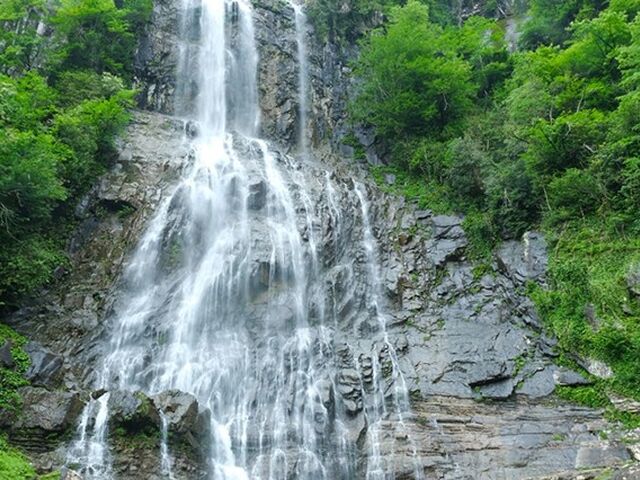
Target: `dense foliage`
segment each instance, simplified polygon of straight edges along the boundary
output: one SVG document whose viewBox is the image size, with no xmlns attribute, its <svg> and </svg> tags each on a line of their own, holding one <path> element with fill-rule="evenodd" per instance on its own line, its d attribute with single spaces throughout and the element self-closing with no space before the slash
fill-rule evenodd
<svg viewBox="0 0 640 480">
<path fill-rule="evenodd" d="M 360 57 L 354 66 L 358 82 L 352 108 L 353 120 L 373 127 L 388 153 L 389 166 L 375 168 L 375 175 L 395 173 L 396 183 L 391 187 L 435 210 L 463 212 L 473 245 L 472 254 L 477 258 L 486 256 L 497 239 L 517 238 L 528 229 L 543 228 L 551 243 L 550 289 L 532 292 L 548 327 L 557 335 L 568 358 L 594 358 L 610 364 L 616 376 L 598 384 L 602 391 L 611 390 L 639 399 L 640 353 L 640 303 L 627 289 L 624 276 L 640 261 L 640 20 L 638 0 L 574 0 L 570 2 L 532 0 L 516 53 L 509 53 L 501 23 L 472 17 L 459 26 L 438 22 L 426 4 L 411 0 L 407 5 L 388 9 L 388 21 L 363 39 Z"/>
<path fill-rule="evenodd" d="M 61 476 L 61 472 L 55 471 L 45 474 L 38 475 L 27 457 L 19 450 L 11 446 L 4 437 L 0 434 L 0 480 L 58 480 Z"/>
<path fill-rule="evenodd" d="M 36 477 L 36 473 L 33 467 L 25 456 L 7 443 L 6 439 L 0 436 L 0 479 L 13 480 L 30 480 Z"/>
<path fill-rule="evenodd" d="M 55 9 L 40 0 L 7 0 L 0 3 L 0 109 L 0 263 L 0 306 L 11 306 L 23 295 L 48 281 L 55 267 L 64 263 L 64 246 L 67 234 L 73 222 L 72 207 L 92 182 L 112 160 L 114 138 L 128 120 L 127 107 L 131 105 L 133 92 L 126 88 L 131 79 L 136 30 L 140 29 L 150 14 L 151 0 L 127 0 L 116 5 L 112 0 L 61 0 Z"/>
<path fill-rule="evenodd" d="M 22 347 L 26 344 L 26 338 L 18 334 L 7 326 L 0 324 L 0 345 L 4 346 L 6 342 L 10 342 L 11 346 L 11 353 L 13 364 L 12 368 L 4 367 L 0 367 L 0 412 L 15 411 L 20 408 L 20 398 L 17 392 L 19 388 L 28 384 L 25 375 L 30 365 L 29 357 Z"/>
<path fill-rule="evenodd" d="M 309 0 L 305 2 L 307 9 L 308 15 L 317 35 L 321 39 L 348 46 L 373 27 L 378 26 L 383 22 L 390 9 L 398 5 L 403 5 L 407 2 L 403 0 Z M 449 0 L 421 0 L 421 3 L 428 7 L 431 20 L 440 25 L 460 25 L 465 19 L 469 11 L 473 11 L 477 16 L 493 17 L 505 14 L 499 0 L 478 1 L 468 0 L 461 0 L 453 2 Z M 526 10 L 527 0 L 512 0 L 511 10 L 522 15 Z M 548 0 L 549 4 L 554 0 Z"/>
</svg>

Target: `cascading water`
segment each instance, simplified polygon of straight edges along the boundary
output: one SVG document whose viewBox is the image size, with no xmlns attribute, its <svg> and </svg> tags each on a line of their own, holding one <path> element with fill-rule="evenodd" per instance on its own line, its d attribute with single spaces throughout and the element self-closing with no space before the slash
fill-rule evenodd
<svg viewBox="0 0 640 480">
<path fill-rule="evenodd" d="M 307 94 L 304 13 L 295 5 L 300 75 L 300 162 L 284 156 L 258 136 L 260 118 L 256 78 L 258 61 L 250 3 L 219 0 L 184 0 L 181 54 L 176 110 L 196 123 L 198 135 L 191 142 L 192 152 L 185 161 L 182 176 L 163 201 L 128 264 L 105 347 L 105 355 L 94 386 L 99 391 L 143 391 L 150 395 L 174 389 L 192 394 L 210 414 L 208 450 L 209 476 L 214 479 L 377 479 L 390 477 L 380 452 L 380 421 L 393 413 L 400 421 L 408 408 L 408 397 L 394 348 L 386 333 L 375 240 L 369 222 L 369 209 L 364 187 L 334 180 L 334 174 L 307 175 L 308 147 L 306 129 Z M 86 478 L 103 479 L 113 478 L 108 445 L 109 392 L 91 401 L 84 412 L 70 460 L 83 466 Z M 363 285 L 357 295 L 362 317 L 372 317 L 375 331 L 365 353 L 340 340 L 353 333 L 335 299 L 336 287 L 331 275 L 345 275 Z M 161 474 L 170 479 L 176 478 L 169 446 L 166 419 L 162 416 Z M 366 420 L 368 450 L 361 453 L 352 424 L 360 411 Z M 360 234 L 349 240 L 359 242 L 360 259 L 343 254 L 347 225 Z M 321 236 L 330 227 L 334 241 L 322 243 Z M 353 387 L 339 382 L 338 377 L 353 381 Z M 347 396 L 344 405 L 334 398 L 339 394 Z M 322 197 L 327 208 L 318 207 L 317 196 Z"/>
</svg>

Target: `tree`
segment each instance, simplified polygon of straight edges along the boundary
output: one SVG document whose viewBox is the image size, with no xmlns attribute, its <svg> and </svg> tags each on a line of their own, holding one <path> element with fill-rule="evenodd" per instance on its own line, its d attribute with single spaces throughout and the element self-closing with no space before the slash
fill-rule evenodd
<svg viewBox="0 0 640 480">
<path fill-rule="evenodd" d="M 0 141 L 0 210 L 3 218 L 2 225 L 5 235 L 19 235 L 19 227 L 47 219 L 56 202 L 65 198 L 66 194 L 57 177 L 57 168 L 64 151 L 55 144 L 55 140 L 50 135 L 6 129 Z"/>
<path fill-rule="evenodd" d="M 442 28 L 430 22 L 428 7 L 412 0 L 406 6 L 393 8 L 388 27 L 376 31 L 363 43 L 361 55 L 354 68 L 361 80 L 352 109 L 355 119 L 371 124 L 381 136 L 388 138 L 406 137 L 417 135 L 441 135 L 458 128 L 460 120 L 471 107 L 476 88 L 471 79 L 471 65 L 461 58 L 450 36 L 445 35 Z"/>
<path fill-rule="evenodd" d="M 552 0 L 531 0 L 528 16 L 528 21 L 525 23 L 520 41 L 521 46 L 528 49 L 534 49 L 542 45 L 562 45 L 570 36 L 568 29 L 572 21 L 592 18 L 605 7 L 606 2 L 602 0 L 570 0 L 566 1 Z"/>
<path fill-rule="evenodd" d="M 45 15 L 44 0 L 3 0 L 0 5 L 0 73 L 11 74 L 18 74 L 23 73 L 33 67 L 38 53 L 38 48 L 41 42 L 41 36 L 37 34 L 37 26 L 39 22 Z"/>
<path fill-rule="evenodd" d="M 143 28 L 151 13 L 152 5 L 150 0 L 129 0 L 121 3 L 121 8 L 117 7 L 113 0 L 62 0 L 61 6 L 51 19 L 56 27 L 57 34 L 61 37 L 62 48 L 58 51 L 53 63 L 56 72 L 73 69 L 88 69 L 100 73 L 106 72 L 123 77 L 127 80 L 131 80 L 133 60 L 136 42 L 135 32 Z"/>
</svg>

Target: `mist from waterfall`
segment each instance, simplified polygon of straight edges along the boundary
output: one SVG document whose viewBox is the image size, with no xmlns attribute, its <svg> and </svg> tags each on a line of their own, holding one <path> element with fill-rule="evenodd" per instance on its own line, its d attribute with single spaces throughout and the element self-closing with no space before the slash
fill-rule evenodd
<svg viewBox="0 0 640 480">
<path fill-rule="evenodd" d="M 392 413 L 400 418 L 408 408 L 408 396 L 393 346 L 387 336 L 376 243 L 371 224 L 365 186 L 336 181 L 334 174 L 306 175 L 308 160 L 306 34 L 305 17 L 301 7 L 294 6 L 299 58 L 299 160 L 284 156 L 260 136 L 260 114 L 257 77 L 258 59 L 250 1 L 186 0 L 182 7 L 182 39 L 175 110 L 198 132 L 195 138 L 184 137 L 192 151 L 184 161 L 180 180 L 168 191 L 127 265 L 104 347 L 105 352 L 95 383 L 96 391 L 142 391 L 151 396 L 172 389 L 195 395 L 201 408 L 210 411 L 208 451 L 211 478 L 218 480 L 269 479 L 388 479 L 379 448 L 379 421 Z M 87 479 L 113 478 L 108 446 L 109 392 L 92 399 L 85 409 L 69 462 L 83 465 Z M 349 331 L 333 298 L 336 286 L 330 279 L 337 271 L 360 279 L 365 287 L 360 299 L 363 316 L 372 318 L 377 335 L 370 341 L 370 352 L 363 353 L 336 338 Z M 343 258 L 339 256 L 347 219 L 359 225 L 361 258 Z M 358 464 L 358 446 L 349 426 L 360 411 L 366 420 L 369 450 L 364 453 L 366 468 Z M 160 454 L 163 476 L 175 479 L 164 416 Z M 347 371 L 356 386 L 348 392 L 337 379 Z M 323 244 L 321 236 L 330 225 L 335 244 Z M 354 397 L 349 408 L 334 399 L 339 393 Z M 329 266 L 322 260 L 334 256 L 340 263 Z M 319 208 L 317 196 L 321 194 L 328 208 Z"/>
</svg>

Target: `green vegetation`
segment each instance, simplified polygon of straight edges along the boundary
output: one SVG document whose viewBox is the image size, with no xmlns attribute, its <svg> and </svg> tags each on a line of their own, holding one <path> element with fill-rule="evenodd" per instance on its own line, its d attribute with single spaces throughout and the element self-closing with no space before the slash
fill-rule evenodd
<svg viewBox="0 0 640 480">
<path fill-rule="evenodd" d="M 375 14 L 386 8 L 386 0 L 312 0 L 307 7 L 309 16 L 315 28 L 317 34 L 322 38 L 333 41 L 354 41 L 361 32 L 357 30 L 375 19 Z"/>
<path fill-rule="evenodd" d="M 593 408 L 600 408 L 604 409 L 606 418 L 614 422 L 619 422 L 627 428 L 632 429 L 640 427 L 640 415 L 618 410 L 611 403 L 606 394 L 607 386 L 605 383 L 597 381 L 594 385 L 574 387 L 556 387 L 556 393 L 560 398 L 582 405 Z"/>
<path fill-rule="evenodd" d="M 68 236 L 74 225 L 73 210 L 79 199 L 114 159 L 114 139 L 129 120 L 127 109 L 132 105 L 134 92 L 128 88 L 131 82 L 135 36 L 149 17 L 151 10 L 151 0 L 64 0 L 52 3 L 39 0 L 5 0 L 0 3 L 0 124 L 0 277 L 0 310 L 10 310 L 27 294 L 50 281 L 54 270 L 66 262 L 64 251 Z M 0 323 L 0 347 L 9 339 L 12 343 L 13 368 L 0 368 L 0 411 L 18 411 L 20 407 L 18 389 L 28 383 L 24 376 L 29 366 L 28 357 L 22 347 L 27 340 Z M 35 479 L 35 473 L 23 455 L 13 449 L 2 439 L 0 443 L 0 478 Z M 40 21 L 47 25 L 47 33 L 36 32 Z"/>
<path fill-rule="evenodd" d="M 600 360 L 611 366 L 616 374 L 608 386 L 624 395 L 640 399 L 640 385 L 637 380 L 640 374 L 640 330 L 637 325 L 640 314 L 640 304 L 629 296 L 624 279 L 628 266 L 640 260 L 640 238 L 609 232 L 596 222 L 573 223 L 568 225 L 553 246 L 555 253 L 551 259 L 550 274 L 554 288 L 550 290 L 535 289 L 532 296 L 543 316 L 552 330 L 557 333 L 561 348 L 591 358 Z M 587 308 L 592 310 L 591 314 L 586 313 Z"/>
<path fill-rule="evenodd" d="M 11 342 L 11 353 L 15 366 L 12 368 L 6 368 L 0 367 L 0 411 L 16 411 L 20 406 L 20 398 L 17 392 L 17 388 L 27 385 L 28 383 L 24 376 L 30 365 L 29 355 L 22 348 L 27 340 L 5 325 L 0 324 L 0 347 L 4 346 L 7 341 Z"/>
<path fill-rule="evenodd" d="M 113 160 L 113 140 L 128 121 L 127 108 L 132 105 L 133 91 L 127 89 L 131 79 L 136 32 L 142 28 L 151 13 L 151 0 L 63 0 L 52 7 L 39 0 L 8 0 L 0 4 L 0 20 L 5 26 L 0 34 L 0 253 L 0 307 L 11 308 L 23 296 L 49 281 L 55 268 L 65 263 L 64 246 L 73 222 L 72 210 L 79 198 Z M 39 35 L 35 29 L 42 19 L 54 32 L 49 36 Z"/>
<path fill-rule="evenodd" d="M 29 461 L 21 452 L 9 446 L 9 445 L 4 437 L 0 436 L 0 480 L 31 480 L 36 478 L 36 473 Z"/>
<path fill-rule="evenodd" d="M 360 87 L 358 98 L 354 104 L 353 115 L 355 120 L 366 120 L 374 126 L 379 135 L 397 140 L 403 137 L 411 138 L 431 132 L 438 133 L 456 128 L 459 121 L 469 107 L 473 93 L 470 65 L 458 55 L 458 45 L 446 35 L 444 30 L 429 22 L 427 8 L 413 1 L 405 7 L 393 9 L 390 23 L 384 32 L 375 31 L 364 45 L 355 72 L 366 80 Z M 414 157 L 409 164 L 419 161 L 421 157 Z"/>
<path fill-rule="evenodd" d="M 4 436 L 0 436 L 0 480 L 58 480 L 61 476 L 60 471 L 55 471 L 45 474 L 37 475 L 36 472 L 26 456 L 19 450 L 10 446 Z"/>
<path fill-rule="evenodd" d="M 606 393 L 614 392 L 640 400 L 640 328 L 640 300 L 629 293 L 624 275 L 640 261 L 640 15 L 637 0 L 573 0 L 569 2 L 531 0 L 527 21 L 523 25 L 519 52 L 508 52 L 501 23 L 473 17 L 458 25 L 434 6 L 412 0 L 403 6 L 383 6 L 388 21 L 362 38 L 360 56 L 353 65 L 358 80 L 350 111 L 353 122 L 373 127 L 386 152 L 388 165 L 372 169 L 379 184 L 439 213 L 463 212 L 471 246 L 470 257 L 486 259 L 499 239 L 519 238 L 528 229 L 542 229 L 550 242 L 550 289 L 533 289 L 532 295 L 548 328 L 557 336 L 562 353 L 603 361 L 613 369 L 614 377 L 580 389 L 559 389 L 563 397 L 611 409 Z M 396 181 L 385 181 L 390 174 Z"/>
<path fill-rule="evenodd" d="M 149 449 L 157 447 L 160 440 L 160 433 L 157 429 L 153 429 L 148 427 L 142 430 L 131 429 L 120 426 L 114 429 L 113 434 L 113 439 L 126 448 L 147 448 Z"/>
</svg>

